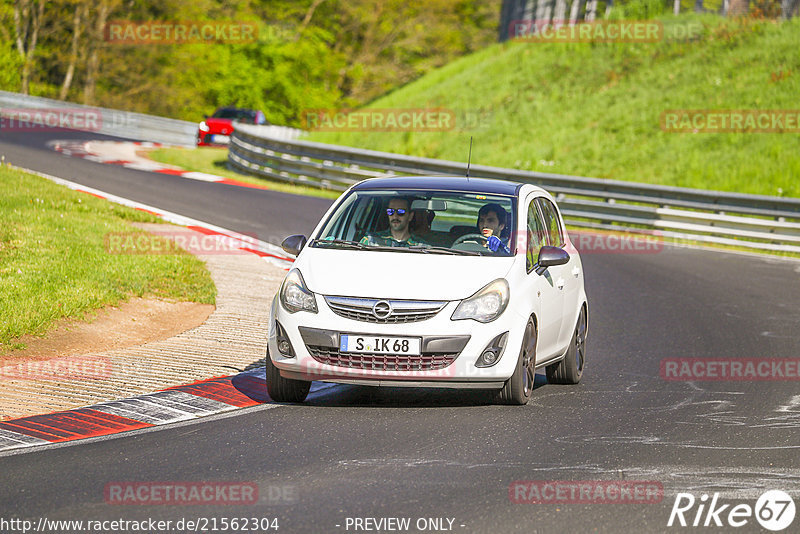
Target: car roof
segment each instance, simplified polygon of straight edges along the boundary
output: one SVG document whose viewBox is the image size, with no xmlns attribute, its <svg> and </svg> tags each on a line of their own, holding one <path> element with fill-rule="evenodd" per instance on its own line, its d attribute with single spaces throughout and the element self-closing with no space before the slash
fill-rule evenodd
<svg viewBox="0 0 800 534">
<path fill-rule="evenodd" d="M 223 106 L 216 109 L 214 113 L 222 111 L 234 111 L 234 112 L 238 111 L 252 113 L 257 113 L 261 110 L 256 110 L 249 108 L 241 108 L 233 106 Z"/>
<path fill-rule="evenodd" d="M 439 176 L 399 176 L 368 179 L 353 186 L 353 191 L 383 189 L 392 190 L 417 189 L 485 193 L 512 196 L 516 196 L 524 184 L 517 182 L 502 180 L 475 178 Z"/>
</svg>

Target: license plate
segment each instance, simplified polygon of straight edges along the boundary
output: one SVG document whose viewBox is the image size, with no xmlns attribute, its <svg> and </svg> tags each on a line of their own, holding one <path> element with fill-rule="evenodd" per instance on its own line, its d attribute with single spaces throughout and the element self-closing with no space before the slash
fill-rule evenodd
<svg viewBox="0 0 800 534">
<path fill-rule="evenodd" d="M 382 354 L 390 354 L 421 355 L 421 338 L 373 336 L 362 335 L 340 334 L 340 352 L 352 352 Z"/>
<path fill-rule="evenodd" d="M 230 141 L 230 136 L 226 135 L 219 134 L 216 134 L 209 137 L 211 137 L 210 143 L 228 144 Z"/>
</svg>

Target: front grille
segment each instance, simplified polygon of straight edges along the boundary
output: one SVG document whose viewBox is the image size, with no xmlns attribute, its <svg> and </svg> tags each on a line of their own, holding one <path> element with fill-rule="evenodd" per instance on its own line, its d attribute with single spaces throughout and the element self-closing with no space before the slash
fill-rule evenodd
<svg viewBox="0 0 800 534">
<path fill-rule="evenodd" d="M 422 321 L 433 317 L 448 303 L 444 301 L 432 301 L 398 300 L 337 297 L 326 296 L 325 300 L 332 311 L 339 316 L 358 321 L 381 324 L 406 323 Z M 377 303 L 388 304 L 392 309 L 387 317 L 379 317 L 372 311 Z"/>
<path fill-rule="evenodd" d="M 442 369 L 452 364 L 460 353 L 425 353 L 419 355 L 364 354 L 340 352 L 336 347 L 331 347 L 307 345 L 310 354 L 317 362 L 335 366 L 359 369 L 386 371 L 422 371 Z"/>
</svg>

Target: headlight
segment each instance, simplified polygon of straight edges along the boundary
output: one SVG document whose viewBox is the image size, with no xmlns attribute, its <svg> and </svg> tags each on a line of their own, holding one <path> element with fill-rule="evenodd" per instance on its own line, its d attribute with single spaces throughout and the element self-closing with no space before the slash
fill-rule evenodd
<svg viewBox="0 0 800 534">
<path fill-rule="evenodd" d="M 487 323 L 492 321 L 499 317 L 503 312 L 508 304 L 510 292 L 508 282 L 504 279 L 497 279 L 490 283 L 470 297 L 464 300 L 460 303 L 451 317 L 451 320 L 455 320 L 472 319 L 483 323 Z"/>
<path fill-rule="evenodd" d="M 282 305 L 288 312 L 293 313 L 300 311 L 308 311 L 314 313 L 318 311 L 314 294 L 307 289 L 302 276 L 299 271 L 295 269 L 289 272 L 282 285 L 280 291 L 280 300 Z"/>
<path fill-rule="evenodd" d="M 208 132 L 209 130 L 209 128 L 205 121 L 204 121 L 199 124 L 199 130 L 204 132 Z"/>
</svg>

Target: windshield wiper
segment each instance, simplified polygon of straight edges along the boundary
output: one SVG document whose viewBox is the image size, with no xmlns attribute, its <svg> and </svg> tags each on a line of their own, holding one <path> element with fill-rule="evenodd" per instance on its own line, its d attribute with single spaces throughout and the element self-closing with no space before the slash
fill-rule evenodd
<svg viewBox="0 0 800 534">
<path fill-rule="evenodd" d="M 456 250 L 445 247 L 437 246 L 415 245 L 408 247 L 396 247 L 376 245 L 366 245 L 359 242 L 351 241 L 340 239 L 324 239 L 313 241 L 312 246 L 353 249 L 360 250 L 371 250 L 395 252 L 434 253 L 456 255 L 465 255 L 478 256 L 483 255 L 479 252 L 464 250 Z"/>
<path fill-rule="evenodd" d="M 326 240 L 314 240 L 313 246 L 333 246 L 341 248 L 359 249 L 360 250 L 362 249 L 373 248 L 366 245 L 357 242 L 340 239 Z"/>
<path fill-rule="evenodd" d="M 407 247 L 397 246 L 397 247 L 377 245 L 367 245 L 363 248 L 370 250 L 384 251 L 395 252 L 417 252 Z"/>
<path fill-rule="evenodd" d="M 411 250 L 419 251 L 425 253 L 435 253 L 455 255 L 474 255 L 478 256 L 482 254 L 474 251 L 460 250 L 456 250 L 445 247 L 437 246 L 415 245 L 408 248 Z"/>
<path fill-rule="evenodd" d="M 389 252 L 414 253 L 428 253 L 428 247 L 421 247 L 418 245 L 408 247 L 402 246 L 373 245 L 372 245 L 360 245 L 360 249 L 366 250 L 385 251 Z"/>
</svg>

